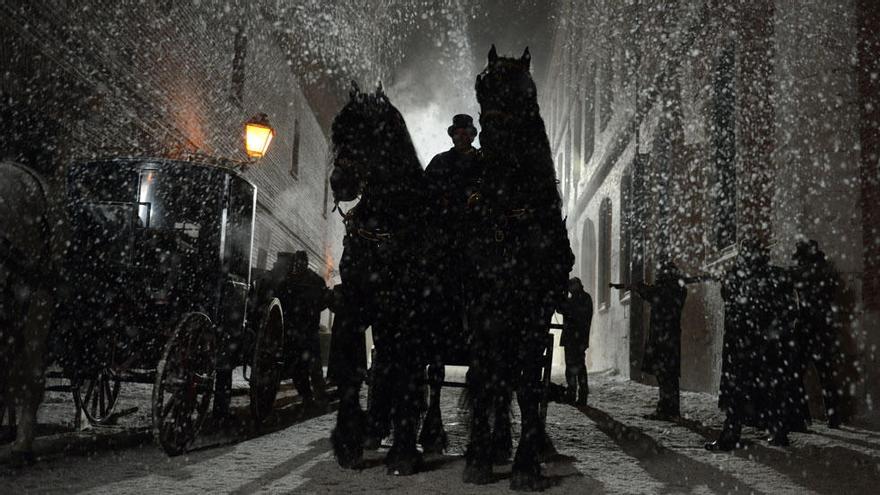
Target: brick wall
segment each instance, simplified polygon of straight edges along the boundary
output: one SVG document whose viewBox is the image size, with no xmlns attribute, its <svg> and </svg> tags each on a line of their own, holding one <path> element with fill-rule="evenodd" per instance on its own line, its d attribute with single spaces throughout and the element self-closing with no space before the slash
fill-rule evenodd
<svg viewBox="0 0 880 495">
<path fill-rule="evenodd" d="M 40 1 L 9 0 L 0 5 L 0 90 L 5 98 L 61 123 L 65 161 L 120 156 L 184 156 L 201 153 L 217 158 L 243 160 L 242 124 L 257 111 L 267 113 L 277 135 L 267 155 L 244 174 L 260 189 L 254 261 L 271 265 L 278 250 L 307 249 L 314 267 L 321 270 L 339 250 L 338 221 L 328 213 L 326 191 L 328 156 L 327 138 L 302 92 L 275 25 L 265 15 L 275 3 L 266 1 L 234 2 L 207 0 L 200 2 L 141 1 L 128 0 Z M 238 44 L 239 81 L 233 82 L 237 33 L 243 33 L 245 42 Z M 295 178 L 289 171 L 295 159 L 299 167 Z M 17 123 L 3 122 L 4 133 Z M 295 147 L 294 129 L 300 134 Z"/>
</svg>

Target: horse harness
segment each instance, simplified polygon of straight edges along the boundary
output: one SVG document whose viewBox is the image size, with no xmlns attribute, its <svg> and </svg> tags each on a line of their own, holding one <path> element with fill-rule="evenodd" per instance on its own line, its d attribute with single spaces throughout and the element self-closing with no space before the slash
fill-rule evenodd
<svg viewBox="0 0 880 495">
<path fill-rule="evenodd" d="M 356 235 L 366 240 L 379 244 L 390 241 L 393 237 L 393 233 L 367 229 L 360 227 L 355 227 L 353 224 L 354 213 L 358 205 L 356 205 L 345 213 L 337 201 L 334 207 L 334 211 L 338 211 L 346 228 L 347 235 Z"/>
</svg>

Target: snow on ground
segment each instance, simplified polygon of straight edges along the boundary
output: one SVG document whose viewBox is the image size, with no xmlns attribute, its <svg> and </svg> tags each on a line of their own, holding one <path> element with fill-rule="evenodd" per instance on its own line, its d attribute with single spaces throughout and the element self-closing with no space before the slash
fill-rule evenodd
<svg viewBox="0 0 880 495">
<path fill-rule="evenodd" d="M 792 446 L 785 449 L 768 446 L 758 431 L 746 429 L 745 436 L 751 447 L 733 454 L 706 452 L 701 444 L 717 434 L 722 418 L 715 406 L 715 398 L 707 394 L 683 393 L 682 404 L 684 419 L 674 423 L 647 420 L 642 417 L 653 409 L 657 389 L 604 374 L 591 375 L 590 406 L 578 409 L 567 405 L 551 404 L 548 415 L 548 430 L 560 454 L 545 463 L 545 473 L 558 483 L 548 493 L 591 493 L 614 494 L 666 493 L 847 494 L 876 493 L 880 477 L 880 433 L 847 427 L 835 431 L 816 423 L 811 434 L 792 434 Z M 482 488 L 461 483 L 466 430 L 458 410 L 460 389 L 447 388 L 443 392 L 443 412 L 450 438 L 449 452 L 426 457 L 427 471 L 410 477 L 387 476 L 381 461 L 384 450 L 368 454 L 366 470 L 358 471 L 341 470 L 334 461 L 328 438 L 335 416 L 331 413 L 296 422 L 292 426 L 232 444 L 209 447 L 175 458 L 168 458 L 159 448 L 149 443 L 133 448 L 97 451 L 88 456 L 54 456 L 25 471 L 13 472 L 0 467 L 0 493 L 249 493 L 354 493 L 487 494 L 508 492 L 510 465 L 496 469 L 497 482 Z"/>
</svg>

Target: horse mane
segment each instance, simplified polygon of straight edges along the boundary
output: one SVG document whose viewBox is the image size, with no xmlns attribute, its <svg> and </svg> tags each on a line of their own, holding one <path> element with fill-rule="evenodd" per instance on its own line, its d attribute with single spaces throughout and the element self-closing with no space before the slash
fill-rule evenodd
<svg viewBox="0 0 880 495">
<path fill-rule="evenodd" d="M 527 48 L 523 58 L 497 57 L 493 46 L 487 66 L 477 79 L 476 86 L 477 99 L 481 106 L 480 122 L 482 130 L 480 139 L 489 174 L 516 178 L 522 188 L 537 188 L 542 193 L 534 199 L 535 204 L 552 204 L 557 209 L 562 203 L 557 189 L 555 170 L 551 149 L 544 122 L 540 115 L 536 86 L 530 74 L 530 58 Z"/>
<path fill-rule="evenodd" d="M 417 187 L 421 186 L 422 169 L 416 150 L 402 114 L 390 101 L 380 88 L 374 93 L 352 93 L 352 97 L 335 118 L 332 124 L 332 143 L 334 156 L 338 155 L 345 147 L 354 147 L 361 151 L 370 161 L 369 166 L 371 172 L 384 172 L 383 176 L 387 179 Z M 376 157 L 383 157 L 379 161 Z"/>
</svg>

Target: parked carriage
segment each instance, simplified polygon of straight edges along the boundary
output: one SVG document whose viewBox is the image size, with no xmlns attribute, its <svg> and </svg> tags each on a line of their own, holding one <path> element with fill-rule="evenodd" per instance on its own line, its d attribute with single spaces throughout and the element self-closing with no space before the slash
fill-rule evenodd
<svg viewBox="0 0 880 495">
<path fill-rule="evenodd" d="M 66 289 L 53 337 L 53 356 L 72 383 L 75 401 L 90 423 L 102 424 L 112 416 L 122 382 L 152 383 L 152 420 L 155 439 L 169 455 L 180 454 L 191 446 L 207 417 L 214 393 L 229 394 L 232 368 L 248 367 L 251 414 L 258 425 L 270 414 L 284 369 L 283 311 L 266 286 L 257 292 L 251 269 L 257 187 L 230 169 L 205 164 L 161 159 L 124 159 L 75 164 L 69 168 L 67 190 L 71 245 L 65 265 Z"/>
</svg>

